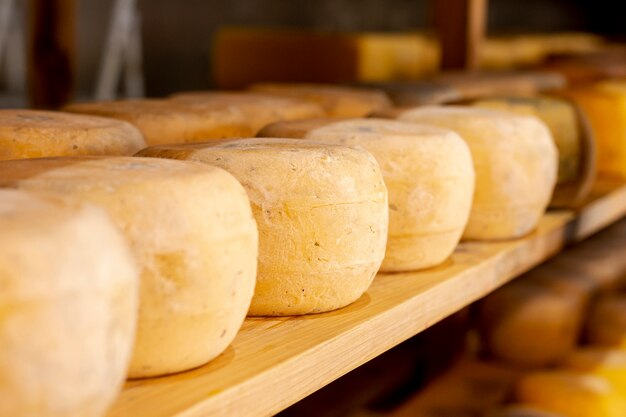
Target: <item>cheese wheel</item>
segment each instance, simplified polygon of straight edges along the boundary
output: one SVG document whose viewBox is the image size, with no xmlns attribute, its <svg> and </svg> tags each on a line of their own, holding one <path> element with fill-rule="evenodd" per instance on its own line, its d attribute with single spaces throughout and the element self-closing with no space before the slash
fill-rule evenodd
<svg viewBox="0 0 626 417">
<path fill-rule="evenodd" d="M 56 198 L 39 196 L 16 190 L 0 190 L 0 325 L 0 416 L 71 417 L 101 417 L 121 389 L 130 357 L 137 319 L 138 273 L 130 248 L 103 210 L 94 206 L 77 204 Z"/>
<path fill-rule="evenodd" d="M 622 350 L 597 347 L 583 347 L 572 352 L 562 361 L 561 366 L 567 369 L 598 375 L 605 378 L 612 383 L 624 398 L 626 398 L 626 351 Z"/>
<path fill-rule="evenodd" d="M 322 117 L 325 113 L 321 106 L 311 101 L 295 98 L 274 96 L 266 94 L 246 92 L 206 91 L 204 92 L 196 92 L 180 93 L 172 96 L 171 100 L 191 106 L 202 108 L 211 107 L 220 107 L 226 109 L 231 109 L 235 112 L 240 112 L 244 117 L 253 135 L 257 134 L 266 125 L 279 121 L 304 119 Z"/>
<path fill-rule="evenodd" d="M 255 84 L 250 88 L 254 91 L 280 96 L 299 98 L 309 100 L 322 106 L 329 117 L 365 117 L 372 113 L 386 109 L 391 106 L 391 102 L 384 92 L 375 89 L 355 88 L 340 86 L 320 84 Z"/>
<path fill-rule="evenodd" d="M 367 290 L 381 264 L 384 255 L 388 225 L 387 191 L 378 165 L 373 157 L 363 149 L 284 139 L 243 139 L 238 140 L 189 145 L 151 147 L 141 151 L 138 155 L 199 161 L 221 167 L 234 175 L 247 189 L 259 230 L 260 249 L 257 283 L 249 315 L 291 315 L 324 312 L 342 307 L 355 301 Z"/>
<path fill-rule="evenodd" d="M 457 245 L 468 220 L 474 189 L 474 174 L 470 152 L 463 140 L 454 132 L 423 126 L 380 119 L 357 119 L 338 121 L 331 119 L 310 120 L 276 123 L 262 130 L 260 136 L 303 138 L 318 142 L 361 146 L 371 153 L 380 164 L 384 180 L 389 192 L 389 234 L 385 257 L 381 271 L 402 271 L 428 268 L 439 264 L 449 257 Z"/>
<path fill-rule="evenodd" d="M 504 97 L 484 99 L 476 101 L 472 105 L 478 107 L 512 112 L 523 115 L 535 116 L 542 120 L 550 130 L 559 154 L 558 185 L 576 179 L 579 173 L 581 158 L 581 133 L 575 108 L 567 100 L 539 96 L 533 97 Z"/>
<path fill-rule="evenodd" d="M 611 294 L 605 294 L 598 298 L 592 308 L 589 314 L 587 326 L 587 338 L 592 344 L 616 347 L 626 349 L 626 294 L 616 293 Z"/>
<path fill-rule="evenodd" d="M 148 99 L 127 100 L 83 103 L 68 105 L 63 109 L 68 112 L 86 114 L 109 117 L 126 121 L 136 126 L 142 133 L 148 145 L 193 142 L 214 139 L 233 137 L 248 136 L 254 133 L 244 114 L 238 108 L 219 106 L 191 106 L 170 100 Z"/>
<path fill-rule="evenodd" d="M 584 305 L 582 299 L 551 291 L 547 288 L 529 282 L 519 281 L 505 286 L 484 298 L 479 305 L 480 329 L 486 350 L 494 357 L 520 367 L 539 367 L 555 363 L 572 350 L 578 340 L 583 324 Z"/>
<path fill-rule="evenodd" d="M 456 131 L 467 143 L 472 153 L 476 175 L 476 184 L 473 205 L 468 224 L 463 237 L 476 240 L 507 239 L 521 237 L 534 229 L 550 201 L 556 180 L 558 153 L 549 132 L 545 125 L 535 117 L 523 116 L 492 110 L 458 106 L 433 106 L 406 110 L 399 115 L 398 120 L 431 125 Z"/>
<path fill-rule="evenodd" d="M 520 379 L 516 391 L 518 399 L 523 402 L 535 405 L 545 410 L 563 414 L 568 417 L 623 417 L 626 413 L 626 403 L 609 381 L 599 376 L 576 372 L 555 370 L 535 372 L 525 375 Z"/>
<path fill-rule="evenodd" d="M 57 158 L 0 162 L 0 185 L 61 194 L 96 203 L 104 207 L 129 240 L 142 270 L 139 320 L 134 351 L 129 373 L 129 377 L 145 377 L 182 371 L 204 364 L 222 352 L 231 342 L 245 317 L 254 288 L 257 252 L 257 233 L 245 191 L 231 175 L 220 169 L 200 164 L 144 158 L 113 157 L 109 158 Z"/>
<path fill-rule="evenodd" d="M 484 415 L 483 417 L 567 417 L 567 416 L 543 410 L 532 405 L 522 404 L 513 404 L 498 409 L 492 410 Z"/>
<path fill-rule="evenodd" d="M 140 132 L 133 126 L 126 122 L 100 117 L 77 115 L 61 112 L 26 110 L 0 110 L 0 160 L 60 156 L 85 155 L 131 155 L 146 146 L 145 142 Z"/>
<path fill-rule="evenodd" d="M 574 100 L 582 109 L 588 118 L 595 136 L 597 146 L 598 172 L 607 176 L 611 176 L 622 179 L 626 179 L 626 81 L 611 80 L 571 90 L 565 92 L 566 96 Z"/>
</svg>

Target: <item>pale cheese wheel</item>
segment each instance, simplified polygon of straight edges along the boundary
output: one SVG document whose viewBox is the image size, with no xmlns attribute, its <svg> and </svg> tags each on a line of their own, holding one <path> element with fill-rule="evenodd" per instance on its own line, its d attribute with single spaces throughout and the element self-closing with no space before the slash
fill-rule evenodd
<svg viewBox="0 0 626 417">
<path fill-rule="evenodd" d="M 516 366 L 528 368 L 546 366 L 557 362 L 575 348 L 583 326 L 584 304 L 583 299 L 562 293 L 531 282 L 519 281 L 506 285 L 483 299 L 479 305 L 480 330 L 485 348 L 493 356 Z"/>
<path fill-rule="evenodd" d="M 128 123 L 113 119 L 91 116 L 77 115 L 61 112 L 26 110 L 0 110 L 0 160 L 4 160 L 58 156 L 91 155 L 113 155 L 130 156 L 146 146 L 145 142 L 141 134 L 135 127 Z"/>
<path fill-rule="evenodd" d="M 623 417 L 626 413 L 626 403 L 611 383 L 604 378 L 594 375 L 571 371 L 556 370 L 552 371 L 540 371 L 527 374 L 520 379 L 516 390 L 517 398 L 524 403 L 532 404 L 551 412 L 560 413 L 568 417 Z"/>
<path fill-rule="evenodd" d="M 401 271 L 421 269 L 438 265 L 450 256 L 458 243 L 468 220 L 474 191 L 474 174 L 471 155 L 465 142 L 454 132 L 430 127 L 381 119 L 356 119 L 337 121 L 330 118 L 276 123 L 261 130 L 260 136 L 303 138 L 318 142 L 330 143 L 363 147 L 375 157 L 379 164 L 389 193 L 389 233 L 385 258 L 381 267 L 381 271 Z"/>
<path fill-rule="evenodd" d="M 250 136 L 254 133 L 244 114 L 236 108 L 219 106 L 191 106 L 169 100 L 155 99 L 134 99 L 128 100 L 80 103 L 65 106 L 64 110 L 68 112 L 109 117 L 126 121 L 136 126 L 142 133 L 148 145 L 194 142 L 212 139 L 246 136 Z"/>
<path fill-rule="evenodd" d="M 590 343 L 603 346 L 609 346 L 626 349 L 626 294 L 617 293 L 603 295 L 597 299 L 589 314 L 587 325 L 587 337 Z"/>
<path fill-rule="evenodd" d="M 259 229 L 259 265 L 257 283 L 249 315 L 291 315 L 324 312 L 342 307 L 355 301 L 368 289 L 384 257 L 388 225 L 387 191 L 378 164 L 364 149 L 285 139 L 243 139 L 201 144 L 152 147 L 141 151 L 139 155 L 199 161 L 221 167 L 234 175 L 246 188 Z"/>
<path fill-rule="evenodd" d="M 254 91 L 281 96 L 292 97 L 309 100 L 322 106 L 329 117 L 364 117 L 376 112 L 384 110 L 391 107 L 391 102 L 387 95 L 382 91 L 374 89 L 346 87 L 342 86 L 322 84 L 294 84 L 267 83 L 263 84 L 255 84 L 250 88 Z"/>
<path fill-rule="evenodd" d="M 588 346 L 576 350 L 572 352 L 564 359 L 560 365 L 567 369 L 598 375 L 605 378 L 612 383 L 622 396 L 626 399 L 626 352 L 625 350 Z"/>
<path fill-rule="evenodd" d="M 476 240 L 507 239 L 521 237 L 534 229 L 548 206 L 557 179 L 558 157 L 556 148 L 547 128 L 538 118 L 491 110 L 459 106 L 433 106 L 407 110 L 399 114 L 398 120 L 431 125 L 456 131 L 467 143 L 472 153 L 476 175 L 476 185 L 472 210 L 463 238 Z"/>
<path fill-rule="evenodd" d="M 243 321 L 249 305 L 255 282 L 257 251 L 257 232 L 245 190 L 232 176 L 219 168 L 188 162 L 129 157 L 105 158 L 59 158 L 7 161 L 0 163 L 0 186 L 61 194 L 103 205 L 130 242 L 142 271 L 139 319 L 136 342 L 129 372 L 129 377 L 145 377 L 181 371 L 202 365 L 217 356 L 230 344 Z"/>
<path fill-rule="evenodd" d="M 0 190 L 0 320 L 0 415 L 8 417 L 28 416 L 45 417 L 99 417 L 103 415 L 121 389 L 131 355 L 137 316 L 139 273 L 128 244 L 103 210 L 92 205 L 82 205 L 52 197 L 35 195 L 18 190 Z"/>
<path fill-rule="evenodd" d="M 321 106 L 311 101 L 290 97 L 274 96 L 267 94 L 247 92 L 213 91 L 191 92 L 172 95 L 171 100 L 193 106 L 204 108 L 208 106 L 220 107 L 242 113 L 253 135 L 257 134 L 262 128 L 269 124 L 280 121 L 323 117 L 325 113 Z"/>
</svg>

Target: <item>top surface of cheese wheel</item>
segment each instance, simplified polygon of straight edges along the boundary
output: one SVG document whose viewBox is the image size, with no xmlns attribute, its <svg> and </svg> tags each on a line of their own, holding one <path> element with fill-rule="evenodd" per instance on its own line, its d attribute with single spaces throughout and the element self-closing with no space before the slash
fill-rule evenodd
<svg viewBox="0 0 626 417">
<path fill-rule="evenodd" d="M 319 84 L 271 84 L 256 84 L 251 87 L 252 90 L 270 94 L 282 95 L 290 97 L 296 97 L 310 100 L 319 104 L 323 107 L 329 116 L 336 117 L 364 117 L 374 112 L 382 110 L 391 106 L 391 102 L 384 92 L 375 89 L 357 88 Z"/>
<path fill-rule="evenodd" d="M 0 159 L 14 159 L 59 156 L 86 155 L 131 155 L 146 146 L 145 142 L 140 132 L 131 124 L 118 120 L 107 118 L 72 114 L 61 112 L 26 110 L 0 110 Z"/>
<path fill-rule="evenodd" d="M 93 102 L 73 104 L 67 106 L 63 109 L 69 112 L 105 116 L 125 120 L 135 125 L 142 133 L 148 145 L 191 142 L 219 138 L 247 136 L 253 133 L 243 114 L 235 108 L 218 105 L 192 106 L 171 100 L 151 99 L 128 100 Z"/>
</svg>

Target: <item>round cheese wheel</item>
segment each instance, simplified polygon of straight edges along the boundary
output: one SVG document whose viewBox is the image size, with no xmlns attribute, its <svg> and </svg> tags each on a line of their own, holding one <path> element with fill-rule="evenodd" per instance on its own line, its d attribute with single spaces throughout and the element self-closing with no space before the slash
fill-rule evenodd
<svg viewBox="0 0 626 417">
<path fill-rule="evenodd" d="M 477 240 L 506 239 L 521 237 L 534 229 L 550 201 L 557 177 L 558 159 L 557 150 L 546 126 L 538 118 L 491 110 L 459 106 L 433 106 L 408 110 L 400 114 L 399 120 L 428 124 L 456 131 L 467 143 L 472 153 L 476 175 L 476 185 L 472 210 L 463 238 Z"/>
<path fill-rule="evenodd" d="M 199 161 L 218 166 L 232 173 L 247 190 L 259 230 L 259 266 L 257 283 L 249 315 L 291 315 L 323 312 L 339 308 L 354 302 L 367 290 L 381 264 L 385 250 L 388 224 L 387 191 L 378 165 L 373 157 L 363 149 L 284 139 L 244 139 L 217 143 L 153 147 L 141 151 L 139 155 Z"/>
<path fill-rule="evenodd" d="M 391 107 L 391 101 L 384 92 L 376 89 L 356 88 L 341 86 L 321 84 L 291 84 L 266 83 L 262 84 L 255 84 L 250 88 L 254 91 L 275 95 L 282 96 L 299 98 L 309 100 L 322 106 L 329 117 L 363 117 L 375 112 Z"/>
<path fill-rule="evenodd" d="M 626 351 L 624 350 L 590 346 L 578 349 L 572 352 L 565 358 L 561 364 L 564 368 L 587 373 L 598 375 L 605 378 L 613 384 L 626 399 Z"/>
<path fill-rule="evenodd" d="M 0 185 L 56 193 L 99 204 L 105 208 L 130 242 L 142 270 L 139 320 L 135 346 L 129 372 L 129 377 L 145 377 L 182 371 L 204 364 L 222 352 L 232 341 L 246 314 L 254 288 L 257 256 L 257 232 L 245 191 L 232 175 L 218 168 L 189 162 L 127 157 L 105 158 L 56 158 L 32 160 L 8 161 L 0 164 Z"/>
<path fill-rule="evenodd" d="M 0 190 L 0 329 L 0 416 L 71 417 L 101 417 L 121 389 L 131 353 L 137 317 L 138 271 L 129 246 L 103 210 L 94 206 L 82 205 L 52 197 L 40 196 L 17 190 Z"/>
<path fill-rule="evenodd" d="M 587 339 L 593 344 L 605 346 L 611 346 L 626 349 L 626 295 L 621 293 L 611 293 L 603 295 L 597 299 L 589 314 L 587 325 Z"/>
<path fill-rule="evenodd" d="M 89 116 L 77 115 L 61 112 L 26 110 L 0 110 L 0 160 L 4 160 L 58 156 L 89 155 L 132 155 L 146 146 L 145 142 L 141 134 L 135 127 L 128 123 L 113 119 Z"/>
<path fill-rule="evenodd" d="M 262 130 L 260 136 L 303 138 L 318 142 L 361 146 L 373 155 L 379 163 L 389 194 L 389 234 L 385 257 L 381 271 L 402 271 L 428 268 L 439 264 L 449 257 L 457 245 L 467 223 L 471 207 L 474 189 L 474 173 L 470 151 L 463 140 L 454 132 L 430 127 L 381 119 L 357 119 L 337 121 L 333 118 L 275 123 Z"/>
<path fill-rule="evenodd" d="M 170 100 L 150 99 L 136 99 L 132 100 L 80 103 L 67 106 L 63 109 L 68 112 L 104 116 L 127 121 L 136 126 L 142 133 L 148 145 L 193 142 L 219 138 L 249 136 L 254 133 L 244 115 L 237 108 L 218 106 L 206 106 L 202 108 L 195 106 L 190 106 Z"/>
<path fill-rule="evenodd" d="M 266 94 L 247 92 L 207 91 L 205 92 L 193 92 L 177 94 L 171 97 L 172 100 L 191 106 L 197 106 L 201 108 L 212 106 L 221 107 L 242 113 L 250 127 L 250 131 L 254 134 L 270 123 L 286 120 L 293 120 L 322 117 L 325 113 L 321 106 L 311 101 L 290 97 L 283 97 Z"/>
</svg>

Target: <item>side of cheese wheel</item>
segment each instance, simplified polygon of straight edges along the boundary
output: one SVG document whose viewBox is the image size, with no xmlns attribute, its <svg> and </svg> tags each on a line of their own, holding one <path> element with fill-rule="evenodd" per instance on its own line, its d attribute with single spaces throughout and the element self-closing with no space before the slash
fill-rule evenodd
<svg viewBox="0 0 626 417">
<path fill-rule="evenodd" d="M 568 371 L 555 370 L 534 372 L 523 376 L 519 381 L 516 391 L 517 398 L 523 402 L 535 405 L 545 410 L 563 414 L 568 417 L 620 417 L 626 415 L 626 403 L 610 382 L 599 376 L 583 373 Z"/>
<path fill-rule="evenodd" d="M 495 357 L 520 367 L 537 367 L 549 365 L 557 362 L 575 347 L 583 326 L 584 305 L 582 299 L 549 290 L 545 287 L 521 281 L 512 283 L 501 288 L 483 299 L 479 305 L 480 330 L 486 350 Z"/>
<path fill-rule="evenodd" d="M 402 271 L 428 268 L 439 264 L 449 257 L 458 243 L 468 220 L 474 191 L 474 174 L 471 155 L 467 146 L 461 138 L 453 132 L 424 126 L 381 119 L 357 119 L 338 121 L 331 119 L 320 119 L 277 123 L 264 128 L 259 135 L 270 137 L 292 137 L 308 139 L 313 141 L 363 147 L 375 157 L 381 167 L 383 177 L 389 193 L 389 234 L 385 257 L 381 271 Z"/>
<path fill-rule="evenodd" d="M 435 106 L 412 109 L 400 113 L 398 120 L 431 125 L 456 131 L 466 142 L 471 150 L 476 174 L 476 185 L 472 210 L 463 238 L 482 240 L 515 238 L 525 235 L 534 229 L 549 203 L 556 182 L 558 153 L 547 128 L 538 118 L 485 109 L 457 106 Z"/>
<path fill-rule="evenodd" d="M 129 246 L 103 210 L 94 206 L 77 204 L 57 198 L 37 195 L 15 190 L 0 190 L 0 321 L 0 416 L 77 417 L 101 417 L 121 389 L 131 355 L 137 317 L 138 271 Z"/>
<path fill-rule="evenodd" d="M 595 136 L 597 146 L 598 158 L 597 168 L 599 173 L 622 179 L 626 178 L 626 81 L 616 81 L 603 82 L 589 86 L 566 91 L 565 95 L 575 101 L 582 109 L 588 118 Z"/>
<path fill-rule="evenodd" d="M 57 193 L 103 206 L 130 242 L 142 271 L 139 319 L 135 346 L 129 372 L 129 377 L 145 377 L 182 371 L 204 364 L 222 352 L 231 342 L 245 317 L 254 288 L 257 256 L 257 232 L 245 191 L 232 175 L 218 168 L 187 162 L 128 157 L 105 158 L 57 158 L 0 162 L 0 186 Z"/>
<path fill-rule="evenodd" d="M 191 92 L 172 95 L 171 100 L 200 108 L 213 107 L 220 107 L 242 113 L 250 126 L 250 130 L 254 136 L 265 126 L 272 123 L 285 120 L 296 120 L 322 117 L 326 114 L 321 106 L 316 103 L 307 100 L 291 97 L 282 97 L 250 92 L 204 91 L 206 92 Z"/>
<path fill-rule="evenodd" d="M 626 399 L 626 351 L 624 350 L 590 346 L 578 349 L 572 352 L 564 359 L 560 365 L 567 369 L 598 375 L 605 378 L 612 383 L 622 396 Z"/>
<path fill-rule="evenodd" d="M 61 112 L 26 110 L 0 110 L 0 160 L 4 160 L 58 156 L 91 155 L 111 155 L 130 156 L 146 146 L 145 142 L 140 132 L 132 125 L 123 121 L 107 118 L 72 114 Z"/>
<path fill-rule="evenodd" d="M 142 151 L 138 155 L 198 161 L 221 167 L 234 175 L 246 188 L 259 229 L 259 262 L 257 284 L 249 315 L 288 315 L 324 312 L 342 307 L 355 301 L 368 289 L 384 257 L 388 225 L 387 191 L 378 165 L 373 157 L 363 149 L 284 139 L 243 139 L 218 143 L 208 142 L 204 144 L 152 147 Z"/>
<path fill-rule="evenodd" d="M 213 106 L 191 106 L 169 100 L 151 99 L 136 99 L 129 100 L 94 102 L 67 105 L 64 110 L 68 112 L 109 117 L 129 122 L 138 128 L 143 135 L 148 145 L 194 142 L 212 139 L 246 136 L 253 134 L 252 129 L 244 114 L 240 110 L 233 107 Z"/>
<path fill-rule="evenodd" d="M 478 107 L 504 111 L 509 111 L 523 115 L 535 116 L 542 120 L 550 130 L 559 154 L 558 184 L 575 180 L 579 173 L 581 158 L 581 133 L 575 109 L 567 100 L 540 96 L 530 97 L 519 97 L 490 98 L 476 101 L 472 105 Z"/>
<path fill-rule="evenodd" d="M 345 87 L 341 86 L 321 84 L 274 84 L 268 83 L 266 84 L 255 84 L 251 87 L 252 91 L 281 96 L 300 98 L 312 101 L 322 106 L 329 117 L 364 117 L 374 113 L 391 107 L 391 101 L 383 91 L 374 89 Z"/>
<path fill-rule="evenodd" d="M 626 349 L 626 295 L 620 293 L 604 294 L 597 299 L 589 314 L 587 325 L 587 337 L 590 343 L 603 346 L 611 346 Z"/>
</svg>

